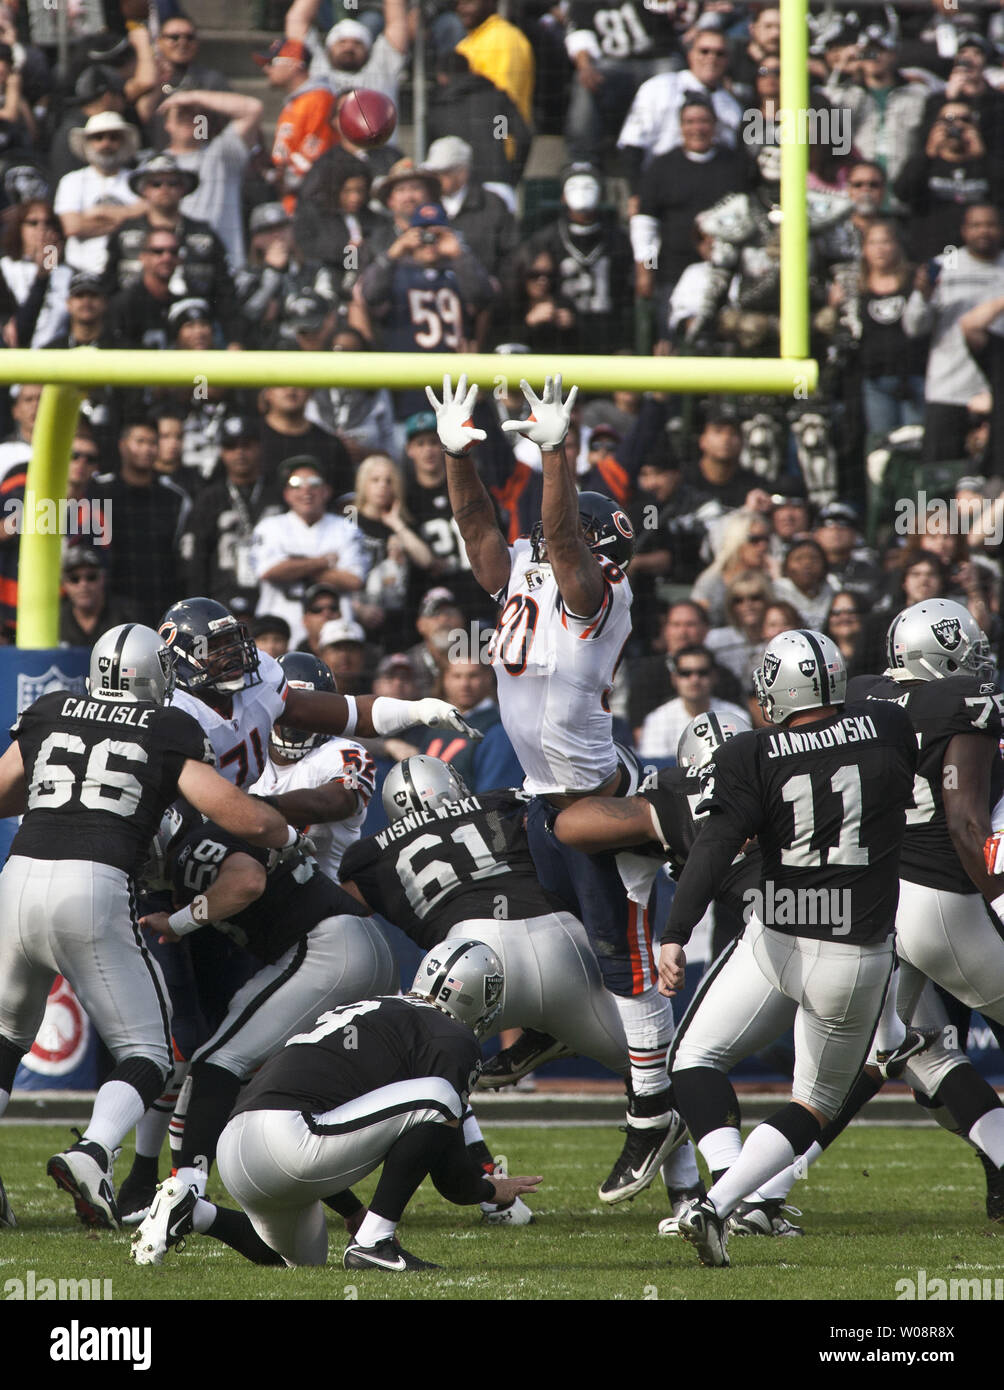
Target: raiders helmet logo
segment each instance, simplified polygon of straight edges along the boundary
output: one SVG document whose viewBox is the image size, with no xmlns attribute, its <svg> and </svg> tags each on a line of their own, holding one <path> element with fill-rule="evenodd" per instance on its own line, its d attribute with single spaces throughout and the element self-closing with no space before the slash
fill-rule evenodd
<svg viewBox="0 0 1004 1390">
<path fill-rule="evenodd" d="M 503 976 L 498 974 L 485 976 L 484 983 L 485 1001 L 486 1007 L 490 1007 L 496 1003 L 501 996 L 503 987 Z"/>
<path fill-rule="evenodd" d="M 946 650 L 951 652 L 957 649 L 961 642 L 962 638 L 961 624 L 958 618 L 944 618 L 932 624 L 932 632 L 941 646 Z"/>
<path fill-rule="evenodd" d="M 774 654 L 769 652 L 764 654 L 762 665 L 763 678 L 765 686 L 769 687 L 774 683 L 781 665 L 781 659 Z"/>
</svg>

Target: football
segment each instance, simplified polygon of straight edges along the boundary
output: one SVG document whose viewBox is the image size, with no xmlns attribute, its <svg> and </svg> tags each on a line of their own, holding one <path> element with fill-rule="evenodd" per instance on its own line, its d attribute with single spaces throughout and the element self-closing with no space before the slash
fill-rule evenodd
<svg viewBox="0 0 1004 1390">
<path fill-rule="evenodd" d="M 337 114 L 337 127 L 343 138 L 355 145 L 368 148 L 378 147 L 386 143 L 394 132 L 397 122 L 397 110 L 395 104 L 384 94 L 375 90 L 362 88 L 353 90 L 346 95 L 340 103 Z"/>
</svg>

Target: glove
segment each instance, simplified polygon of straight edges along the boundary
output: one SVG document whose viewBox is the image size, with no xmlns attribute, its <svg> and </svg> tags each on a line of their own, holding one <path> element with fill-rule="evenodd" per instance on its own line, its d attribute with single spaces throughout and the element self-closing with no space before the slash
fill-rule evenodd
<svg viewBox="0 0 1004 1390">
<path fill-rule="evenodd" d="M 316 855 L 316 846 L 313 840 L 305 833 L 301 831 L 296 831 L 294 840 L 284 848 L 270 850 L 267 865 L 267 872 L 271 872 L 278 868 L 292 864 L 296 865 Z"/>
<path fill-rule="evenodd" d="M 988 875 L 998 875 L 1004 873 L 1004 830 L 995 832 L 986 839 L 984 846 L 984 856 Z"/>
<path fill-rule="evenodd" d="M 438 401 L 431 387 L 426 387 L 426 396 L 436 415 L 438 436 L 446 453 L 455 457 L 467 455 L 475 442 L 482 441 L 487 437 L 485 431 L 473 427 L 472 414 L 479 388 L 473 384 L 468 390 L 467 377 L 464 373 L 458 380 L 456 394 L 453 393 L 451 376 L 443 375 L 443 402 Z"/>
<path fill-rule="evenodd" d="M 560 375 L 546 378 L 542 396 L 538 399 L 529 384 L 523 379 L 520 384 L 524 396 L 531 408 L 531 413 L 526 421 L 507 421 L 502 424 L 503 431 L 521 433 L 544 450 L 555 449 L 561 444 L 566 435 L 578 390 L 577 385 L 571 388 L 566 402 L 561 404 L 562 380 Z"/>
<path fill-rule="evenodd" d="M 449 728 L 468 737 L 475 743 L 483 738 L 482 732 L 467 722 L 456 708 L 443 700 L 432 697 L 427 697 L 413 703 L 412 710 L 414 721 L 434 728 Z"/>
</svg>

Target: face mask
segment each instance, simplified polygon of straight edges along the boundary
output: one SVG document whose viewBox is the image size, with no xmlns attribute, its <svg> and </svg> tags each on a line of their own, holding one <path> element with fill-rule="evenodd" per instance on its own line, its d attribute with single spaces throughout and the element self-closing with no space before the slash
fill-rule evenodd
<svg viewBox="0 0 1004 1390">
<path fill-rule="evenodd" d="M 600 187 L 596 179 L 587 174 L 574 175 L 567 180 L 563 188 L 563 199 L 568 209 L 575 212 L 593 211 L 598 207 L 600 200 Z"/>
</svg>

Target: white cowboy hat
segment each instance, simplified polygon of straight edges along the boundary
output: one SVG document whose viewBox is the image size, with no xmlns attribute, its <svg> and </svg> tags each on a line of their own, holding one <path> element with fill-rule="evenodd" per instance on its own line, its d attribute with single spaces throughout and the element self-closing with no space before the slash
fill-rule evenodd
<svg viewBox="0 0 1004 1390">
<path fill-rule="evenodd" d="M 139 148 L 140 140 L 139 131 L 132 125 L 125 121 L 119 113 L 107 110 L 90 117 L 85 126 L 72 129 L 69 133 L 68 141 L 71 150 L 76 157 L 86 161 L 87 157 L 86 142 L 94 136 L 111 132 L 121 132 L 123 136 L 123 147 L 129 159 L 134 158 Z"/>
</svg>

